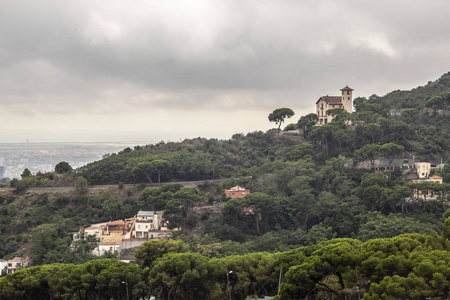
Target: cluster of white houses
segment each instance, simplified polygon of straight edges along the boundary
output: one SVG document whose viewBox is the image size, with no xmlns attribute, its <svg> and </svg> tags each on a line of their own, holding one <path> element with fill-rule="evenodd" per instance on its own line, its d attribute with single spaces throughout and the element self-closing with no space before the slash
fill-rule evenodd
<svg viewBox="0 0 450 300">
<path fill-rule="evenodd" d="M 137 215 L 132 218 L 107 222 L 103 223 L 94 224 L 89 227 L 81 227 L 78 233 L 74 234 L 74 240 L 85 239 L 94 239 L 99 245 L 93 250 L 93 254 L 100 256 L 106 252 L 114 252 L 137 247 L 151 239 L 164 239 L 171 238 L 172 234 L 167 226 L 167 222 L 161 218 L 163 212 L 147 211 L 139 211 Z"/>
</svg>

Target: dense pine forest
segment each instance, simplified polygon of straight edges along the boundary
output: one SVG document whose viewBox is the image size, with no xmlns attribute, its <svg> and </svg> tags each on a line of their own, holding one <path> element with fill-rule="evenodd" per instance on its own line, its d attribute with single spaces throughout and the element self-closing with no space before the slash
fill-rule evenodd
<svg viewBox="0 0 450 300">
<path fill-rule="evenodd" d="M 7 259 L 17 256 L 31 255 L 34 266 L 0 278 L 0 295 L 6 299 L 109 299 L 140 298 L 151 294 L 163 299 L 243 299 L 247 297 L 279 295 L 279 299 L 361 299 L 421 299 L 428 297 L 447 300 L 450 277 L 450 231 L 448 198 L 450 180 L 450 72 L 435 80 L 409 91 L 394 91 L 386 95 L 354 99 L 354 113 L 332 108 L 333 122 L 316 127 L 317 117 L 314 113 L 303 116 L 291 116 L 283 128 L 234 135 L 228 140 L 198 138 L 127 148 L 118 153 L 105 154 L 103 159 L 75 170 L 63 162 L 55 166 L 55 172 L 32 174 L 25 169 L 20 180 L 14 179 L 0 191 L 0 257 Z M 71 234 L 81 226 L 134 216 L 140 210 L 163 210 L 171 228 L 181 228 L 172 240 L 147 242 L 135 253 L 137 264 L 127 264 L 116 261 L 113 254 L 99 258 L 91 255 L 92 245 L 81 241 L 73 244 Z M 443 184 L 426 182 L 412 183 L 418 177 L 414 169 L 392 167 L 397 159 L 433 163 L 431 174 L 443 177 Z M 243 198 L 226 199 L 224 190 L 236 185 L 251 189 L 251 194 Z M 410 201 L 416 191 L 433 193 L 432 199 Z M 377 159 L 384 159 L 389 165 L 383 169 L 373 167 Z M 200 181 L 194 189 L 180 182 Z M 249 206 L 254 208 L 252 214 L 245 211 Z"/>
</svg>

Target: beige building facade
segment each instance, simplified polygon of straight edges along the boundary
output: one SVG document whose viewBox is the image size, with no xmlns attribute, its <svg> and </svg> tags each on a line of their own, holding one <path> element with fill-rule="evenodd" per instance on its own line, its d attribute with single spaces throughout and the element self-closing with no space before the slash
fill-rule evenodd
<svg viewBox="0 0 450 300">
<path fill-rule="evenodd" d="M 347 113 L 352 113 L 353 109 L 353 99 L 352 93 L 353 89 L 352 89 L 347 86 L 341 89 L 341 96 L 324 96 L 319 98 L 316 103 L 316 113 L 318 117 L 318 125 L 323 125 L 328 123 L 332 121 L 334 117 L 326 112 L 331 109 L 339 108 L 344 109 Z"/>
<path fill-rule="evenodd" d="M 431 168 L 431 163 L 427 162 L 416 162 L 415 165 L 417 172 L 418 178 L 422 179 L 423 178 L 428 178 Z"/>
<path fill-rule="evenodd" d="M 28 257 L 16 257 L 10 260 L 0 260 L 0 276 L 9 274 L 13 273 L 18 270 L 28 267 L 31 263 L 31 259 Z"/>
</svg>

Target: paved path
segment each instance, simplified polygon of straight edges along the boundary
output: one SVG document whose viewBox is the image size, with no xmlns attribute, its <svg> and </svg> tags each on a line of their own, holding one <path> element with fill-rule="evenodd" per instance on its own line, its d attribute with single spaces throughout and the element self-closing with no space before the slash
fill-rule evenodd
<svg viewBox="0 0 450 300">
<path fill-rule="evenodd" d="M 190 181 L 174 182 L 167 182 L 150 184 L 146 184 L 147 187 L 155 187 L 173 183 L 179 183 L 185 186 L 186 187 L 195 187 L 206 182 L 209 182 L 214 183 L 223 181 L 226 179 L 217 179 L 213 180 Z M 69 186 L 67 187 L 35 187 L 29 188 L 26 190 L 31 191 L 46 191 L 44 190 L 51 191 L 74 190 L 74 186 Z M 88 189 L 96 189 L 100 188 L 101 189 L 111 187 L 116 187 L 119 185 L 115 184 L 117 185 L 100 185 L 88 186 Z M 130 187 L 134 187 L 140 185 L 138 184 L 125 184 L 124 186 Z M 8 187 L 1 187 L 0 191 L 5 190 L 12 190 L 12 188 Z"/>
</svg>

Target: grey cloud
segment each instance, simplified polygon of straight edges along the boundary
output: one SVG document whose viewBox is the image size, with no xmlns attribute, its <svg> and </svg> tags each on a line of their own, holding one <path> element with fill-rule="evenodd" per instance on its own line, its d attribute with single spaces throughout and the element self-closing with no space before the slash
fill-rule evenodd
<svg viewBox="0 0 450 300">
<path fill-rule="evenodd" d="M 448 38 L 450 1 L 386 1 L 369 2 L 356 0 L 256 1 L 137 1 L 132 4 L 124 1 L 58 2 L 40 0 L 26 3 L 0 0 L 0 104 L 3 110 L 16 114 L 34 115 L 41 114 L 67 114 L 114 115 L 118 109 L 124 114 L 136 110 L 199 110 L 220 112 L 237 109 L 251 112 L 255 106 L 263 110 L 273 110 L 277 105 L 290 106 L 302 111 L 312 110 L 315 99 L 324 94 L 334 94 L 347 83 L 355 89 L 355 95 L 383 94 L 397 88 L 411 88 L 434 79 L 449 70 L 444 62 L 450 61 L 450 42 Z"/>
</svg>

